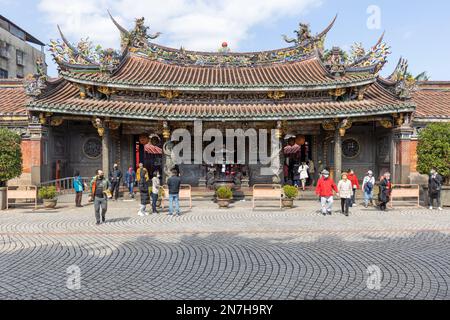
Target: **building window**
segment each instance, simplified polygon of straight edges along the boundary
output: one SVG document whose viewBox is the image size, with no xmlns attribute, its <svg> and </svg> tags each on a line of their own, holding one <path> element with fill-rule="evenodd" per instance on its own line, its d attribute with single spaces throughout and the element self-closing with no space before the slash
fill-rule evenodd
<svg viewBox="0 0 450 320">
<path fill-rule="evenodd" d="M 8 71 L 3 69 L 0 69 L 0 79 L 4 79 L 8 78 Z"/>
<path fill-rule="evenodd" d="M 9 59 L 9 44 L 5 41 L 1 41 L 0 39 L 0 57 L 2 58 Z"/>
<path fill-rule="evenodd" d="M 83 148 L 83 152 L 88 158 L 93 159 L 97 159 L 101 156 L 102 150 L 102 142 L 100 139 L 96 138 L 88 138 L 84 143 Z"/>
<path fill-rule="evenodd" d="M 16 50 L 16 64 L 20 66 L 24 66 L 24 52 L 20 50 Z"/>
<path fill-rule="evenodd" d="M 360 146 L 357 140 L 350 138 L 352 139 L 347 139 L 343 141 L 342 146 L 343 157 L 351 159 L 358 157 L 361 151 Z"/>
</svg>

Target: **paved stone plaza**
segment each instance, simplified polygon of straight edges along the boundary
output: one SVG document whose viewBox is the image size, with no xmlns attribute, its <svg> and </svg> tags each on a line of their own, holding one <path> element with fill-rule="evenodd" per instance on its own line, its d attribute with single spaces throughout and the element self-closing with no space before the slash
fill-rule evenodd
<svg viewBox="0 0 450 320">
<path fill-rule="evenodd" d="M 0 299 L 339 299 L 450 299 L 450 209 L 441 212 L 422 209 L 405 209 L 381 213 L 373 209 L 355 208 L 348 219 L 338 213 L 326 218 L 317 213 L 317 202 L 298 202 L 296 209 L 280 211 L 276 208 L 265 207 L 252 211 L 250 202 L 237 202 L 230 210 L 219 210 L 213 202 L 195 201 L 192 211 L 185 208 L 182 217 L 170 217 L 165 214 L 137 217 L 137 202 L 110 202 L 106 223 L 96 227 L 92 204 L 78 210 L 68 203 L 61 203 L 55 211 L 20 209 L 0 212 Z M 74 266 L 79 267 L 81 278 L 80 289 L 69 289 L 67 284 Z M 371 285 L 374 276 L 378 277 L 369 266 L 377 266 L 381 272 L 380 289 Z"/>
</svg>

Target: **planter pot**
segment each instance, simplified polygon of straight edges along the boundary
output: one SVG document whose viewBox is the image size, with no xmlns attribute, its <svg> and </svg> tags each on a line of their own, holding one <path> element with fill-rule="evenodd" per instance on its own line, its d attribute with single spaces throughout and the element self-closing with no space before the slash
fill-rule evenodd
<svg viewBox="0 0 450 320">
<path fill-rule="evenodd" d="M 231 202 L 231 199 L 217 199 L 217 203 L 219 206 L 219 208 L 223 209 L 228 208 Z"/>
<path fill-rule="evenodd" d="M 57 199 L 43 199 L 43 204 L 45 208 L 49 209 L 53 209 L 55 208 L 57 203 Z"/>
<path fill-rule="evenodd" d="M 285 208 L 293 208 L 294 206 L 294 199 L 284 198 L 282 200 L 282 206 Z"/>
<path fill-rule="evenodd" d="M 7 188 L 5 187 L 0 187 L 0 210 L 5 210 L 6 208 L 6 196 Z"/>
<path fill-rule="evenodd" d="M 441 195 L 441 203 L 442 207 L 450 207 L 450 186 L 442 186 Z M 426 201 L 425 202 L 426 206 L 429 206 L 430 202 L 429 199 L 428 186 L 425 186 L 423 187 L 424 191 L 424 197 Z"/>
</svg>

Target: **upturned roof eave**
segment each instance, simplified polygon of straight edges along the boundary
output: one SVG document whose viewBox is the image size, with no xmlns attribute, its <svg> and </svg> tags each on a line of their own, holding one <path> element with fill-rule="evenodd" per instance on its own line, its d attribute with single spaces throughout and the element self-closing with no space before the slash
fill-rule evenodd
<svg viewBox="0 0 450 320">
<path fill-rule="evenodd" d="M 362 79 L 349 80 L 345 81 L 334 80 L 327 83 L 303 83 L 287 85 L 283 84 L 258 85 L 250 86 L 243 85 L 239 86 L 225 85 L 184 85 L 175 83 L 171 84 L 141 84 L 113 83 L 106 81 L 96 81 L 80 79 L 66 74 L 60 74 L 64 79 L 70 82 L 83 85 L 108 87 L 109 88 L 126 90 L 147 91 L 175 90 L 197 92 L 201 91 L 216 92 L 242 91 L 243 92 L 261 92 L 275 90 L 291 92 L 294 91 L 308 91 L 327 90 L 363 86 L 373 84 L 377 80 L 375 76 L 372 75 Z"/>
<path fill-rule="evenodd" d="M 192 121 L 196 120 L 213 121 L 264 121 L 285 120 L 289 121 L 304 120 L 320 120 L 336 118 L 363 117 L 389 115 L 393 113 L 409 112 L 413 112 L 417 109 L 414 103 L 405 103 L 397 105 L 383 105 L 377 106 L 377 110 L 372 110 L 366 111 L 358 110 L 346 112 L 321 112 L 297 114 L 292 114 L 288 115 L 280 113 L 273 114 L 243 115 L 236 116 L 218 115 L 195 116 L 183 114 L 175 115 L 166 114 L 150 115 L 142 113 L 136 114 L 132 114 L 125 112 L 116 112 L 112 113 L 99 110 L 78 110 L 75 112 L 66 109 L 71 106 L 60 104 L 55 104 L 49 105 L 41 103 L 31 102 L 27 106 L 27 111 L 50 112 L 64 114 L 83 116 L 92 116 L 107 117 L 119 119 L 138 120 L 150 120 L 159 121 L 163 120 L 176 121 Z"/>
</svg>

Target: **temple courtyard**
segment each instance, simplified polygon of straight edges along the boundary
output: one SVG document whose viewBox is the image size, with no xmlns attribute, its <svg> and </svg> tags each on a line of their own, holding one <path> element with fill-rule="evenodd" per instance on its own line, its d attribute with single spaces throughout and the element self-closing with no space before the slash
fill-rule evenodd
<svg viewBox="0 0 450 320">
<path fill-rule="evenodd" d="M 450 299 L 450 210 L 432 211 L 422 208 L 397 209 L 382 213 L 372 208 L 364 209 L 361 205 L 353 209 L 349 218 L 337 212 L 325 217 L 319 215 L 317 201 L 298 201 L 294 209 L 280 210 L 268 202 L 252 211 L 250 201 L 235 202 L 230 209 L 220 210 L 212 201 L 194 201 L 192 210 L 183 206 L 183 214 L 179 217 L 171 217 L 164 213 L 142 217 L 137 216 L 138 201 L 126 201 L 110 202 L 106 223 L 96 227 L 92 205 L 75 209 L 69 196 L 60 200 L 56 210 L 19 208 L 0 212 L 0 299 Z M 339 210 L 336 202 L 333 209 Z"/>
</svg>

